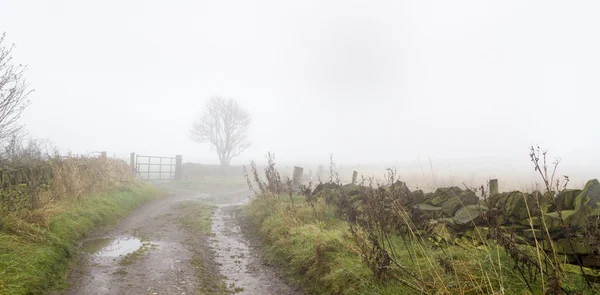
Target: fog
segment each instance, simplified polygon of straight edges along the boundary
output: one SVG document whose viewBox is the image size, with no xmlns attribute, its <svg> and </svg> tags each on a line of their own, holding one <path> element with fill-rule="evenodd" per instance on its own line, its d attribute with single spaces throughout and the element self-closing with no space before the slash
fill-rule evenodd
<svg viewBox="0 0 600 295">
<path fill-rule="evenodd" d="M 78 153 L 101 151 L 126 159 L 130 152 L 151 155 L 183 155 L 184 160 L 218 165 L 218 158 L 208 145 L 191 142 L 188 131 L 208 99 L 215 95 L 235 98 L 253 117 L 249 136 L 253 146 L 232 161 L 235 166 L 253 159 L 262 162 L 267 151 L 274 152 L 283 167 L 327 165 L 331 152 L 339 166 L 355 168 L 362 173 L 380 173 L 386 167 L 396 168 L 400 176 L 424 186 L 443 180 L 444 184 L 479 183 L 491 177 L 500 177 L 502 188 L 522 187 L 537 179 L 528 158 L 528 146 L 535 143 L 549 150 L 550 160 L 561 157 L 560 174 L 571 175 L 573 184 L 579 186 L 591 177 L 600 177 L 600 36 L 599 1 L 288 1 L 62 1 L 1 0 L 0 5 L 0 32 L 6 32 L 8 41 L 16 44 L 14 59 L 29 66 L 27 77 L 35 91 L 22 120 L 32 137 L 49 139 L 63 150 Z"/>
</svg>

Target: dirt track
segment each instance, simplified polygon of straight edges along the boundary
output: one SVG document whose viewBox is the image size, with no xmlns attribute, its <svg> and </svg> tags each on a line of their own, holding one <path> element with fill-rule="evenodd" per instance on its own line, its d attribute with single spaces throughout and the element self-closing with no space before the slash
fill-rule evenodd
<svg viewBox="0 0 600 295">
<path fill-rule="evenodd" d="M 70 278 L 70 285 L 64 294 L 208 294 L 223 293 L 206 287 L 217 284 L 206 280 L 218 280 L 218 273 L 225 275 L 228 290 L 237 294 L 301 294 L 301 292 L 287 285 L 272 269 L 261 264 L 256 242 L 249 242 L 242 232 L 244 219 L 238 217 L 239 207 L 247 198 L 248 192 L 238 191 L 233 193 L 219 194 L 177 194 L 164 199 L 153 201 L 139 208 L 112 227 L 100 229 L 88 237 L 83 243 L 81 259 L 75 266 Z M 218 206 L 212 219 L 214 236 L 210 237 L 185 229 L 179 220 L 182 202 L 190 200 Z"/>
</svg>

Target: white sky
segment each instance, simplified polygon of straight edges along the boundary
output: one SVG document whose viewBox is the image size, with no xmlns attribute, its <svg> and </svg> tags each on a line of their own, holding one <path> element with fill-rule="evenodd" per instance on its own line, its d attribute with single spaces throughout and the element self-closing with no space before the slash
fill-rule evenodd
<svg viewBox="0 0 600 295">
<path fill-rule="evenodd" d="M 161 155 L 183 154 L 186 160 L 217 163 L 219 158 L 207 147 L 190 142 L 188 135 L 190 125 L 210 95 L 235 97 L 254 117 L 250 136 L 254 146 L 234 160 L 235 164 L 263 158 L 267 151 L 274 151 L 281 163 L 326 163 L 331 152 L 339 163 L 405 163 L 420 160 L 479 169 L 508 164 L 510 169 L 530 168 L 526 146 L 537 143 L 550 149 L 551 154 L 562 157 L 565 171 L 599 177 L 600 161 L 600 1 L 218 1 L 56 1 L 0 0 L 0 31 L 6 31 L 8 40 L 16 44 L 15 59 L 30 66 L 27 76 L 36 92 L 22 119 L 32 136 L 49 138 L 57 145 L 80 154 L 103 149 L 123 158 L 130 152 Z"/>
</svg>

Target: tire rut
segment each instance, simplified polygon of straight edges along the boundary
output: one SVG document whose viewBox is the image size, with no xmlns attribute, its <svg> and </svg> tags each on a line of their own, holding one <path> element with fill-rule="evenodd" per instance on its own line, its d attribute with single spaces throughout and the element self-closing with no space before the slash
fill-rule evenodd
<svg viewBox="0 0 600 295">
<path fill-rule="evenodd" d="M 240 190 L 232 192 L 204 194 L 182 193 L 148 203 L 139 208 L 113 226 L 99 229 L 82 242 L 84 246 L 102 240 L 105 252 L 113 255 L 102 254 L 98 250 L 91 254 L 83 251 L 86 247 L 81 248 L 82 252 L 79 260 L 73 268 L 69 280 L 69 287 L 61 293 L 69 295 L 80 294 L 88 295 L 115 294 L 207 294 L 206 286 L 217 284 L 205 280 L 219 280 L 218 272 L 225 276 L 229 292 L 237 294 L 302 294 L 301 291 L 291 286 L 277 274 L 276 270 L 261 263 L 259 245 L 244 233 L 246 219 L 240 217 L 240 205 L 247 202 L 248 190 Z M 184 229 L 178 219 L 181 213 L 177 205 L 190 200 L 200 201 L 208 205 L 217 205 L 212 220 L 212 237 Z M 132 241 L 138 241 L 141 246 L 135 251 L 126 254 L 114 255 Z M 210 273 L 199 276 L 198 272 Z M 198 267 L 199 259 L 202 265 Z"/>
<path fill-rule="evenodd" d="M 194 247 L 206 247 L 200 242 L 190 243 L 191 239 L 188 233 L 181 228 L 177 219 L 178 213 L 175 205 L 182 197 L 170 197 L 153 201 L 140 207 L 113 227 L 101 229 L 92 234 L 84 243 L 100 238 L 108 239 L 122 237 L 131 237 L 139 239 L 144 242 L 146 246 L 128 254 L 115 257 L 83 253 L 78 263 L 73 270 L 70 278 L 71 284 L 64 294 L 84 294 L 88 295 L 103 294 L 194 294 L 197 287 L 196 277 L 190 263 L 194 256 Z"/>
</svg>

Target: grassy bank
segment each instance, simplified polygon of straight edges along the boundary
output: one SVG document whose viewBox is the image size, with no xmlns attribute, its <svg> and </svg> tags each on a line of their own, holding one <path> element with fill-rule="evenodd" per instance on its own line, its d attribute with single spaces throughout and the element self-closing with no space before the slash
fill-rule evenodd
<svg viewBox="0 0 600 295">
<path fill-rule="evenodd" d="M 68 199 L 56 201 L 34 210 L 12 214 L 0 218 L 0 294 L 40 294 L 46 291 L 65 286 L 70 263 L 72 262 L 76 252 L 77 242 L 88 232 L 98 226 L 111 223 L 124 216 L 144 202 L 161 196 L 162 192 L 152 187 L 139 183 L 134 182 L 120 188 L 79 199 Z"/>
<path fill-rule="evenodd" d="M 384 261 L 372 261 L 379 256 L 373 254 L 378 249 L 371 244 L 367 233 L 354 225 L 352 232 L 350 223 L 337 217 L 336 210 L 322 199 L 315 200 L 311 206 L 304 197 L 294 197 L 293 202 L 287 195 L 278 197 L 263 196 L 253 199 L 246 209 L 258 230 L 265 245 L 264 258 L 266 262 L 280 267 L 291 280 L 312 294 L 531 294 L 542 294 L 547 290 L 548 278 L 539 276 L 531 278 L 528 272 L 525 281 L 505 250 L 491 242 L 479 243 L 465 239 L 452 241 L 420 239 L 418 235 L 389 235 L 384 242 L 393 263 L 378 270 L 376 265 L 385 265 Z M 579 275 L 566 275 L 562 280 L 562 291 L 578 294 L 595 294 L 595 289 L 586 288 L 586 282 Z M 442 231 L 436 236 L 445 236 Z M 534 258 L 536 253 L 530 253 Z"/>
</svg>

